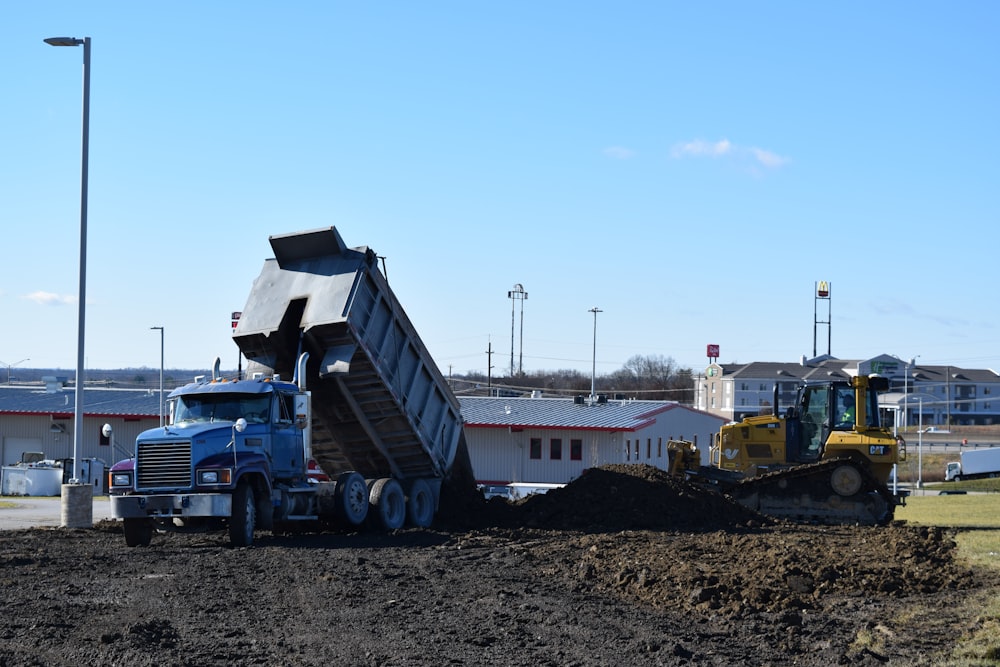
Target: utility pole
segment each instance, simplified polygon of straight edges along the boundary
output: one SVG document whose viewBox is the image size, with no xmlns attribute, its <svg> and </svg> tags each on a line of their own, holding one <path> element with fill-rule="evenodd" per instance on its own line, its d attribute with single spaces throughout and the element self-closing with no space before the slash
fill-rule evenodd
<svg viewBox="0 0 1000 667">
<path fill-rule="evenodd" d="M 488 338 L 488 348 L 486 352 L 488 360 L 487 368 L 488 374 L 488 395 L 492 395 L 492 374 L 491 376 L 492 368 L 492 354 L 493 354 L 491 341 Z"/>
</svg>

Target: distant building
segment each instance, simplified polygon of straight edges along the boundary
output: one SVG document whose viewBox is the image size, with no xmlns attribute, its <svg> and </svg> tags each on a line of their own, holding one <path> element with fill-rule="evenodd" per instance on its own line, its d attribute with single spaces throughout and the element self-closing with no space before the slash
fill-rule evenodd
<svg viewBox="0 0 1000 667">
<path fill-rule="evenodd" d="M 889 422 L 898 426 L 939 425 L 1000 425 L 1000 376 L 993 370 L 966 369 L 956 366 L 913 365 L 892 355 L 881 355 L 867 360 L 841 360 L 825 355 L 811 360 L 801 359 L 799 363 L 755 362 L 744 364 L 710 364 L 695 382 L 695 407 L 728 420 L 739 420 L 746 416 L 774 413 L 776 389 L 778 414 L 794 403 L 797 387 L 804 382 L 846 379 L 857 375 L 876 374 L 889 378 L 891 391 L 883 396 L 881 403 L 883 410 L 891 414 Z"/>
<path fill-rule="evenodd" d="M 76 388 L 66 388 L 64 379 L 52 377 L 43 385 L 22 385 L 0 386 L 0 464 L 6 466 L 16 464 L 26 452 L 41 452 L 47 460 L 73 459 Z M 159 391 L 124 389 L 88 388 L 83 391 L 83 434 L 77 454 L 80 459 L 97 459 L 108 465 L 130 456 L 136 436 L 145 430 L 159 425 Z M 103 436 L 102 429 L 105 424 L 112 425 L 111 438 Z"/>
<path fill-rule="evenodd" d="M 668 464 L 666 445 L 671 438 L 692 440 L 698 445 L 703 463 L 707 463 L 712 436 L 726 422 L 723 418 L 673 402 L 599 398 L 592 402 L 586 399 L 459 397 L 473 471 L 478 481 L 483 484 L 532 483 L 567 483 L 580 476 L 586 469 L 606 464 L 645 463 L 665 470 Z"/>
</svg>

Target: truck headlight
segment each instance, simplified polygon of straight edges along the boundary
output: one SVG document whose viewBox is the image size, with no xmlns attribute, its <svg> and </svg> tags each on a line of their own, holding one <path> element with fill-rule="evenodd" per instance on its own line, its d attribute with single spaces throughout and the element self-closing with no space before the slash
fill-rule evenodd
<svg viewBox="0 0 1000 667">
<path fill-rule="evenodd" d="M 132 476 L 131 472 L 114 472 L 111 476 L 111 487 L 132 487 Z"/>
<path fill-rule="evenodd" d="M 231 473 L 230 469 L 212 469 L 210 470 L 199 470 L 197 473 L 197 481 L 199 485 L 226 485 L 230 483 Z"/>
</svg>

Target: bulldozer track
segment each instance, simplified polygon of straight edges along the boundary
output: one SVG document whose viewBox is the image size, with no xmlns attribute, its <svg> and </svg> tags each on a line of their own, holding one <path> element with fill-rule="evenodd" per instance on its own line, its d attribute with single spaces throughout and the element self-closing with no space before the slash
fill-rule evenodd
<svg viewBox="0 0 1000 667">
<path fill-rule="evenodd" d="M 800 522 L 840 525 L 844 524 L 885 525 L 892 520 L 896 501 L 889 489 L 876 478 L 865 464 L 849 458 L 839 458 L 772 471 L 737 482 L 727 493 L 739 503 L 768 515 Z M 844 466 L 856 471 L 860 482 L 859 488 L 849 495 L 838 494 L 832 481 L 834 473 Z"/>
</svg>

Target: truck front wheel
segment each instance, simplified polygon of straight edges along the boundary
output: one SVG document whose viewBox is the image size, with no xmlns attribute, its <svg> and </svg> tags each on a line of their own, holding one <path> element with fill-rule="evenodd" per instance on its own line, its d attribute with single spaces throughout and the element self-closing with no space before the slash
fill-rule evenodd
<svg viewBox="0 0 1000 667">
<path fill-rule="evenodd" d="M 128 547 L 147 546 L 150 544 L 153 530 L 151 522 L 147 519 L 127 518 L 123 520 L 125 541 Z"/>
<path fill-rule="evenodd" d="M 248 547 L 252 545 L 256 521 L 256 507 L 253 489 L 247 482 L 243 481 L 239 483 L 233 495 L 232 502 L 232 512 L 229 524 L 229 534 L 232 545 L 236 547 Z"/>
</svg>

